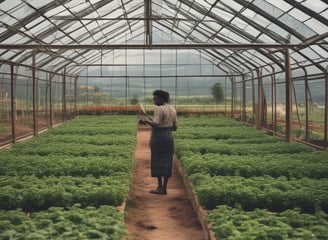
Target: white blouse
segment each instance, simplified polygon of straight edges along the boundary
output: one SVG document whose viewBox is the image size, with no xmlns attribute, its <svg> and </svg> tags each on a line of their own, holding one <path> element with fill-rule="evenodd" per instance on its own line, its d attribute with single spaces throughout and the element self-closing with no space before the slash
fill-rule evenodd
<svg viewBox="0 0 328 240">
<path fill-rule="evenodd" d="M 167 104 L 163 104 L 165 105 L 155 106 L 154 110 L 153 125 L 157 127 L 168 128 L 173 126 L 177 126 L 177 117 L 176 110 L 171 106 Z"/>
</svg>

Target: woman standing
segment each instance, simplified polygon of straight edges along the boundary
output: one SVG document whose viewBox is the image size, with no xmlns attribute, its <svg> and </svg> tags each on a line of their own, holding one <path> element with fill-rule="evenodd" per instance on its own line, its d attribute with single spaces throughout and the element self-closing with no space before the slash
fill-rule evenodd
<svg viewBox="0 0 328 240">
<path fill-rule="evenodd" d="M 147 123 L 152 126 L 152 131 L 150 140 L 151 158 L 151 177 L 156 177 L 158 181 L 158 185 L 156 189 L 149 192 L 156 194 L 167 194 L 167 186 L 169 178 L 172 176 L 172 166 L 174 150 L 174 139 L 171 131 L 177 131 L 177 117 L 176 110 L 172 106 L 168 105 L 169 97 L 169 93 L 165 91 L 161 90 L 155 90 L 153 93 L 153 101 L 155 105 L 153 119 L 149 119 L 143 120 Z"/>
</svg>

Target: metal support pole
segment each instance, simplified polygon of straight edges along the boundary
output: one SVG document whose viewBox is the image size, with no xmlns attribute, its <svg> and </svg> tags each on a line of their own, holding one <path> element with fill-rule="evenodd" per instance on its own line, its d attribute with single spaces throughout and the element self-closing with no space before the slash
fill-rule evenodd
<svg viewBox="0 0 328 240">
<path fill-rule="evenodd" d="M 11 124 L 12 142 L 15 143 L 16 141 L 16 102 L 15 102 L 16 97 L 16 93 L 15 88 L 16 90 L 16 83 L 14 73 L 14 65 L 10 65 L 11 79 Z"/>
<path fill-rule="evenodd" d="M 324 133 L 324 148 L 327 149 L 328 145 L 328 65 L 326 66 L 325 79 L 325 116 Z"/>
<path fill-rule="evenodd" d="M 129 96 L 128 95 L 129 91 L 128 93 L 129 90 L 128 87 L 129 89 L 129 78 L 127 74 L 128 70 L 127 65 L 127 55 L 128 53 L 126 48 L 125 51 L 125 71 L 126 75 L 125 82 L 125 110 L 127 115 L 128 100 Z"/>
<path fill-rule="evenodd" d="M 162 74 L 163 76 L 162 71 L 162 50 L 158 50 L 160 51 L 160 77 L 159 78 L 160 84 L 159 88 L 162 89 L 163 88 L 162 83 Z"/>
<path fill-rule="evenodd" d="M 89 67 L 87 67 L 87 71 L 86 84 L 86 106 L 89 106 L 89 85 L 88 81 L 89 77 Z"/>
<path fill-rule="evenodd" d="M 286 141 L 288 142 L 292 142 L 293 140 L 293 117 L 292 108 L 293 90 L 292 75 L 291 71 L 290 60 L 290 55 L 289 50 L 287 47 L 284 52 L 285 54 L 285 71 L 286 91 L 286 137 Z"/>
<path fill-rule="evenodd" d="M 251 71 L 252 76 L 252 80 L 251 82 L 252 86 L 251 90 L 252 88 L 252 110 L 253 122 L 251 123 L 255 124 L 256 109 L 255 102 L 255 79 L 253 71 Z"/>
<path fill-rule="evenodd" d="M 276 90 L 276 78 L 275 71 L 273 68 L 273 73 L 271 77 L 272 83 L 272 127 L 275 134 L 277 130 L 277 107 Z"/>
<path fill-rule="evenodd" d="M 54 78 L 53 74 L 50 74 L 49 79 L 49 117 L 50 127 L 54 126 L 53 125 L 53 98 L 52 94 L 53 96 L 52 82 L 53 76 Z"/>
<path fill-rule="evenodd" d="M 227 96 L 227 76 L 225 77 L 224 90 L 224 95 Z M 225 110 L 224 111 L 226 117 L 227 115 L 227 99 L 225 96 L 224 100 Z"/>
<path fill-rule="evenodd" d="M 246 78 L 244 74 L 242 77 L 243 78 L 242 83 L 242 121 L 245 122 L 246 122 Z"/>
<path fill-rule="evenodd" d="M 263 82 L 261 72 L 259 68 L 256 68 L 257 75 L 258 81 L 258 98 L 257 103 L 258 101 L 256 112 L 256 125 L 257 129 L 261 129 L 263 128 L 264 110 L 264 105 L 263 98 L 264 100 L 263 89 Z"/>
<path fill-rule="evenodd" d="M 175 53 L 175 62 L 176 60 L 175 65 L 176 63 L 175 70 L 176 71 L 175 74 L 176 72 L 175 77 L 175 109 L 177 109 L 177 102 L 178 86 L 178 76 L 177 78 L 178 72 L 178 51 L 176 48 Z"/>
<path fill-rule="evenodd" d="M 151 21 L 152 15 L 152 4 L 151 0 L 144 0 L 145 14 L 145 31 L 146 35 L 145 38 L 146 42 L 146 46 L 150 47 L 151 49 L 152 45 L 152 19 Z"/>
<path fill-rule="evenodd" d="M 66 102 L 67 102 L 66 99 L 66 69 L 64 70 L 63 79 L 62 96 L 62 117 L 64 123 L 67 119 L 67 115 Z"/>
<path fill-rule="evenodd" d="M 146 74 L 146 68 L 145 70 L 146 62 L 146 54 L 144 49 L 143 52 L 143 76 L 147 75 Z M 143 85 L 144 83 L 143 88 L 143 94 L 144 92 L 143 97 L 143 101 L 145 101 L 146 95 L 146 79 L 147 78 L 143 77 L 143 82 L 144 80 Z"/>
<path fill-rule="evenodd" d="M 34 136 L 37 136 L 38 134 L 38 90 L 37 92 L 38 85 L 36 77 L 36 68 L 35 70 L 36 62 L 36 53 L 37 52 L 33 51 L 32 62 L 32 72 L 33 92 L 33 128 L 33 132 Z"/>
<path fill-rule="evenodd" d="M 76 117 L 78 114 L 78 106 L 77 108 L 78 104 L 77 105 L 78 100 L 77 95 L 78 95 L 77 90 L 77 85 L 78 77 L 76 77 L 74 81 L 74 112 Z"/>
<path fill-rule="evenodd" d="M 50 120 L 49 115 L 50 117 L 49 110 L 49 90 L 50 86 L 49 85 L 50 73 L 46 72 L 46 79 L 45 84 L 46 82 L 45 93 L 45 115 L 47 122 L 47 127 L 48 129 L 51 125 L 50 124 Z"/>
<path fill-rule="evenodd" d="M 312 104 L 312 102 L 310 106 L 308 96 L 310 94 L 308 80 L 308 76 L 307 71 L 305 67 L 302 67 L 303 70 L 305 74 L 305 118 L 306 116 L 305 123 L 305 138 L 306 142 L 309 142 L 310 140 L 310 135 L 309 128 L 310 130 L 309 123 L 309 108 Z"/>
<path fill-rule="evenodd" d="M 235 84 L 235 80 L 233 75 L 230 76 L 231 84 L 231 111 L 230 115 L 232 115 L 229 117 L 234 118 L 235 106 L 235 93 L 236 89 Z"/>
</svg>

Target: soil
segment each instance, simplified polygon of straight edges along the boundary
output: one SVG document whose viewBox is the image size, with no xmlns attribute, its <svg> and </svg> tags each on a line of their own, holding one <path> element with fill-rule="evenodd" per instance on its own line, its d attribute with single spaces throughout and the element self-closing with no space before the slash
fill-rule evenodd
<svg viewBox="0 0 328 240">
<path fill-rule="evenodd" d="M 133 174 L 133 181 L 129 198 L 126 204 L 126 217 L 125 221 L 126 227 L 129 232 L 128 240 L 170 240 L 174 239 L 179 240 L 205 240 L 205 236 L 196 214 L 194 210 L 189 196 L 177 169 L 173 168 L 173 174 L 168 183 L 167 195 L 161 195 L 151 194 L 150 190 L 157 188 L 157 178 L 150 178 L 150 157 L 149 140 L 151 131 L 150 126 L 140 125 L 138 130 L 137 139 L 137 144 L 135 154 L 135 161 L 136 167 Z"/>
</svg>

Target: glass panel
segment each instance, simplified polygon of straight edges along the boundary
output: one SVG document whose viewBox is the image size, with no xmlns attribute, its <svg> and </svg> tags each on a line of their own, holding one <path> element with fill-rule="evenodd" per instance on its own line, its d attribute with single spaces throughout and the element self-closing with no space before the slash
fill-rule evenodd
<svg viewBox="0 0 328 240">
<path fill-rule="evenodd" d="M 4 13 L 5 14 L 1 14 L 0 17 L 1 22 L 5 23 L 5 24 L 10 26 L 11 25 L 15 24 L 17 21 L 17 19 L 12 17 L 13 16 L 8 15 Z M 5 32 L 6 29 L 4 25 L 1 24 L 0 26 L 0 30 L 1 32 Z"/>
<path fill-rule="evenodd" d="M 249 39 L 246 39 L 246 37 L 238 35 L 237 33 L 232 32 L 232 31 L 227 29 L 223 29 L 220 33 L 221 34 L 230 40 L 229 41 L 229 42 L 236 43 L 249 43 Z"/>
<path fill-rule="evenodd" d="M 287 37 L 289 33 L 277 25 L 273 23 L 271 24 L 267 27 L 268 29 L 269 30 L 279 35 L 283 38 L 286 38 Z"/>
<path fill-rule="evenodd" d="M 162 61 L 161 59 L 162 64 L 175 64 L 177 61 L 176 56 L 177 58 L 177 50 L 162 50 Z"/>
<path fill-rule="evenodd" d="M 291 5 L 286 2 L 282 0 L 266 0 L 262 2 L 266 2 L 265 1 L 269 3 L 269 4 L 265 3 L 262 4 L 265 5 L 266 5 L 266 6 L 270 4 L 281 10 L 281 11 L 285 11 L 285 12 L 289 11 L 292 7 Z M 255 4 L 258 4 L 258 2 L 257 0 Z"/>
<path fill-rule="evenodd" d="M 21 0 L 9 0 L 11 1 L 6 0 L 8 1 L 3 1 L 0 3 L 0 7 L 3 12 L 8 12 L 8 11 L 13 9 L 14 8 L 18 8 L 22 7 L 23 3 L 22 4 Z"/>
<path fill-rule="evenodd" d="M 221 6 L 220 8 L 216 7 L 214 7 L 213 10 L 214 13 L 221 18 L 222 18 L 226 21 L 228 22 L 229 21 L 234 18 L 234 15 L 230 13 L 231 12 L 223 9 L 225 8 L 224 6 L 222 10 Z M 215 22 L 215 19 L 211 19 L 214 20 Z"/>
<path fill-rule="evenodd" d="M 310 16 L 299 10 L 295 8 L 293 9 L 288 13 L 291 15 L 291 16 L 299 21 L 303 22 L 310 18 Z"/>
<path fill-rule="evenodd" d="M 31 32 L 33 32 L 33 34 L 38 35 L 38 34 L 47 30 L 52 27 L 54 26 L 49 24 L 51 23 L 42 18 L 38 18 L 33 21 L 27 24 L 26 27 L 30 29 Z"/>
<path fill-rule="evenodd" d="M 322 72 L 323 71 L 316 66 L 314 65 L 308 65 L 306 68 L 307 72 L 311 75 L 312 74 L 321 74 Z"/>
<path fill-rule="evenodd" d="M 16 111 L 18 114 L 16 121 L 16 131 L 18 136 L 22 136 L 33 133 L 33 82 L 31 76 L 32 72 L 28 68 L 20 67 L 15 69 L 17 74 L 16 85 Z"/>
<path fill-rule="evenodd" d="M 126 51 L 124 50 L 114 50 L 114 64 L 124 64 L 126 63 L 125 59 L 126 61 Z"/>
<path fill-rule="evenodd" d="M 11 72 L 10 67 L 11 66 L 2 64 L 0 68 L 0 73 L 1 71 L 0 78 L 0 146 L 5 142 L 12 140 L 13 136 L 12 135 L 12 130 L 11 126 L 12 121 L 11 110 Z"/>
<path fill-rule="evenodd" d="M 253 3 L 255 5 L 263 11 L 264 11 L 276 18 L 277 18 L 284 14 L 285 8 L 283 12 L 281 9 L 280 9 L 271 4 L 264 0 L 254 0 Z M 283 1 L 279 1 L 280 4 L 284 4 Z M 288 5 L 286 5 L 286 10 L 288 10 Z"/>
<path fill-rule="evenodd" d="M 306 24 L 312 28 L 315 32 L 319 34 L 323 34 L 327 33 L 327 26 L 320 22 L 315 19 L 312 18 L 307 21 L 306 20 Z M 328 19 L 328 10 L 325 12 L 327 13 L 326 16 Z"/>
<path fill-rule="evenodd" d="M 127 56 L 128 56 L 127 60 L 127 64 L 136 64 L 143 65 L 144 61 L 144 59 L 143 50 L 127 50 Z"/>
<path fill-rule="evenodd" d="M 197 2 L 201 7 L 202 5 L 202 8 L 206 9 L 210 9 L 211 5 L 207 2 L 209 1 L 203 0 L 197 0 Z M 211 3 L 214 4 L 214 2 Z"/>
<path fill-rule="evenodd" d="M 324 1 L 316 1 L 310 0 L 306 0 L 299 3 L 310 9 L 318 13 L 322 12 L 323 10 L 327 9 L 327 3 L 324 3 Z"/>
<path fill-rule="evenodd" d="M 271 24 L 271 22 L 267 19 L 258 14 L 254 13 L 252 13 L 254 12 L 248 9 L 246 9 L 243 13 L 244 15 L 244 13 L 249 16 L 254 16 L 250 19 L 253 19 L 254 22 L 264 27 L 265 27 Z M 250 15 L 251 14 L 253 15 Z"/>
<path fill-rule="evenodd" d="M 312 97 L 312 100 L 310 97 L 309 101 L 310 101 L 308 106 L 309 110 L 309 132 L 310 142 L 311 142 L 320 146 L 324 146 L 324 133 L 325 111 L 325 89 L 321 86 L 324 86 L 324 78 L 320 78 L 322 79 L 318 79 L 310 81 L 309 82 L 309 91 Z"/>
<path fill-rule="evenodd" d="M 127 74 L 130 76 L 144 76 L 144 66 L 142 65 L 140 66 L 131 65 L 127 66 Z"/>
<path fill-rule="evenodd" d="M 264 43 L 276 43 L 277 41 L 269 36 L 270 35 L 264 35 L 267 33 L 262 33 L 257 36 L 258 38 L 258 40 L 262 41 Z"/>
<path fill-rule="evenodd" d="M 178 50 L 177 55 L 178 53 L 178 58 L 177 60 L 178 64 L 190 64 L 194 63 L 195 64 L 199 64 L 200 62 L 200 58 L 199 53 L 195 51 L 185 50 Z"/>
<path fill-rule="evenodd" d="M 216 32 L 223 26 L 220 23 L 210 18 L 206 17 L 205 20 L 204 25 L 206 25 L 206 26 L 210 31 L 211 32 Z"/>
<path fill-rule="evenodd" d="M 28 3 L 32 5 L 36 8 L 40 8 L 48 4 L 49 3 L 54 2 L 51 0 L 29 0 Z"/>
<path fill-rule="evenodd" d="M 279 20 L 288 26 L 292 29 L 293 29 L 300 33 L 304 36 L 308 38 L 309 37 L 313 36 L 315 33 L 309 28 L 304 24 L 300 22 L 296 19 L 287 14 L 284 14 Z"/>
<path fill-rule="evenodd" d="M 146 50 L 145 53 L 145 63 L 148 64 L 160 64 L 160 50 Z"/>
<path fill-rule="evenodd" d="M 161 72 L 161 70 L 160 65 L 149 65 L 151 64 L 145 66 L 145 72 L 146 76 L 160 76 Z"/>
<path fill-rule="evenodd" d="M 301 52 L 306 56 L 311 59 L 318 59 L 319 57 L 319 55 L 310 48 L 304 48 L 306 49 L 301 49 L 300 52 Z"/>
<path fill-rule="evenodd" d="M 225 5 L 230 7 L 236 11 L 238 12 L 242 10 L 244 7 L 236 2 L 235 1 L 227 0 L 221 0 L 218 6 L 222 7 L 220 5 L 220 3 L 225 4 Z"/>
<path fill-rule="evenodd" d="M 299 62 L 303 62 L 307 60 L 301 55 L 297 52 L 294 52 L 290 54 L 291 56 L 291 58 L 295 59 L 293 60 Z"/>
</svg>

